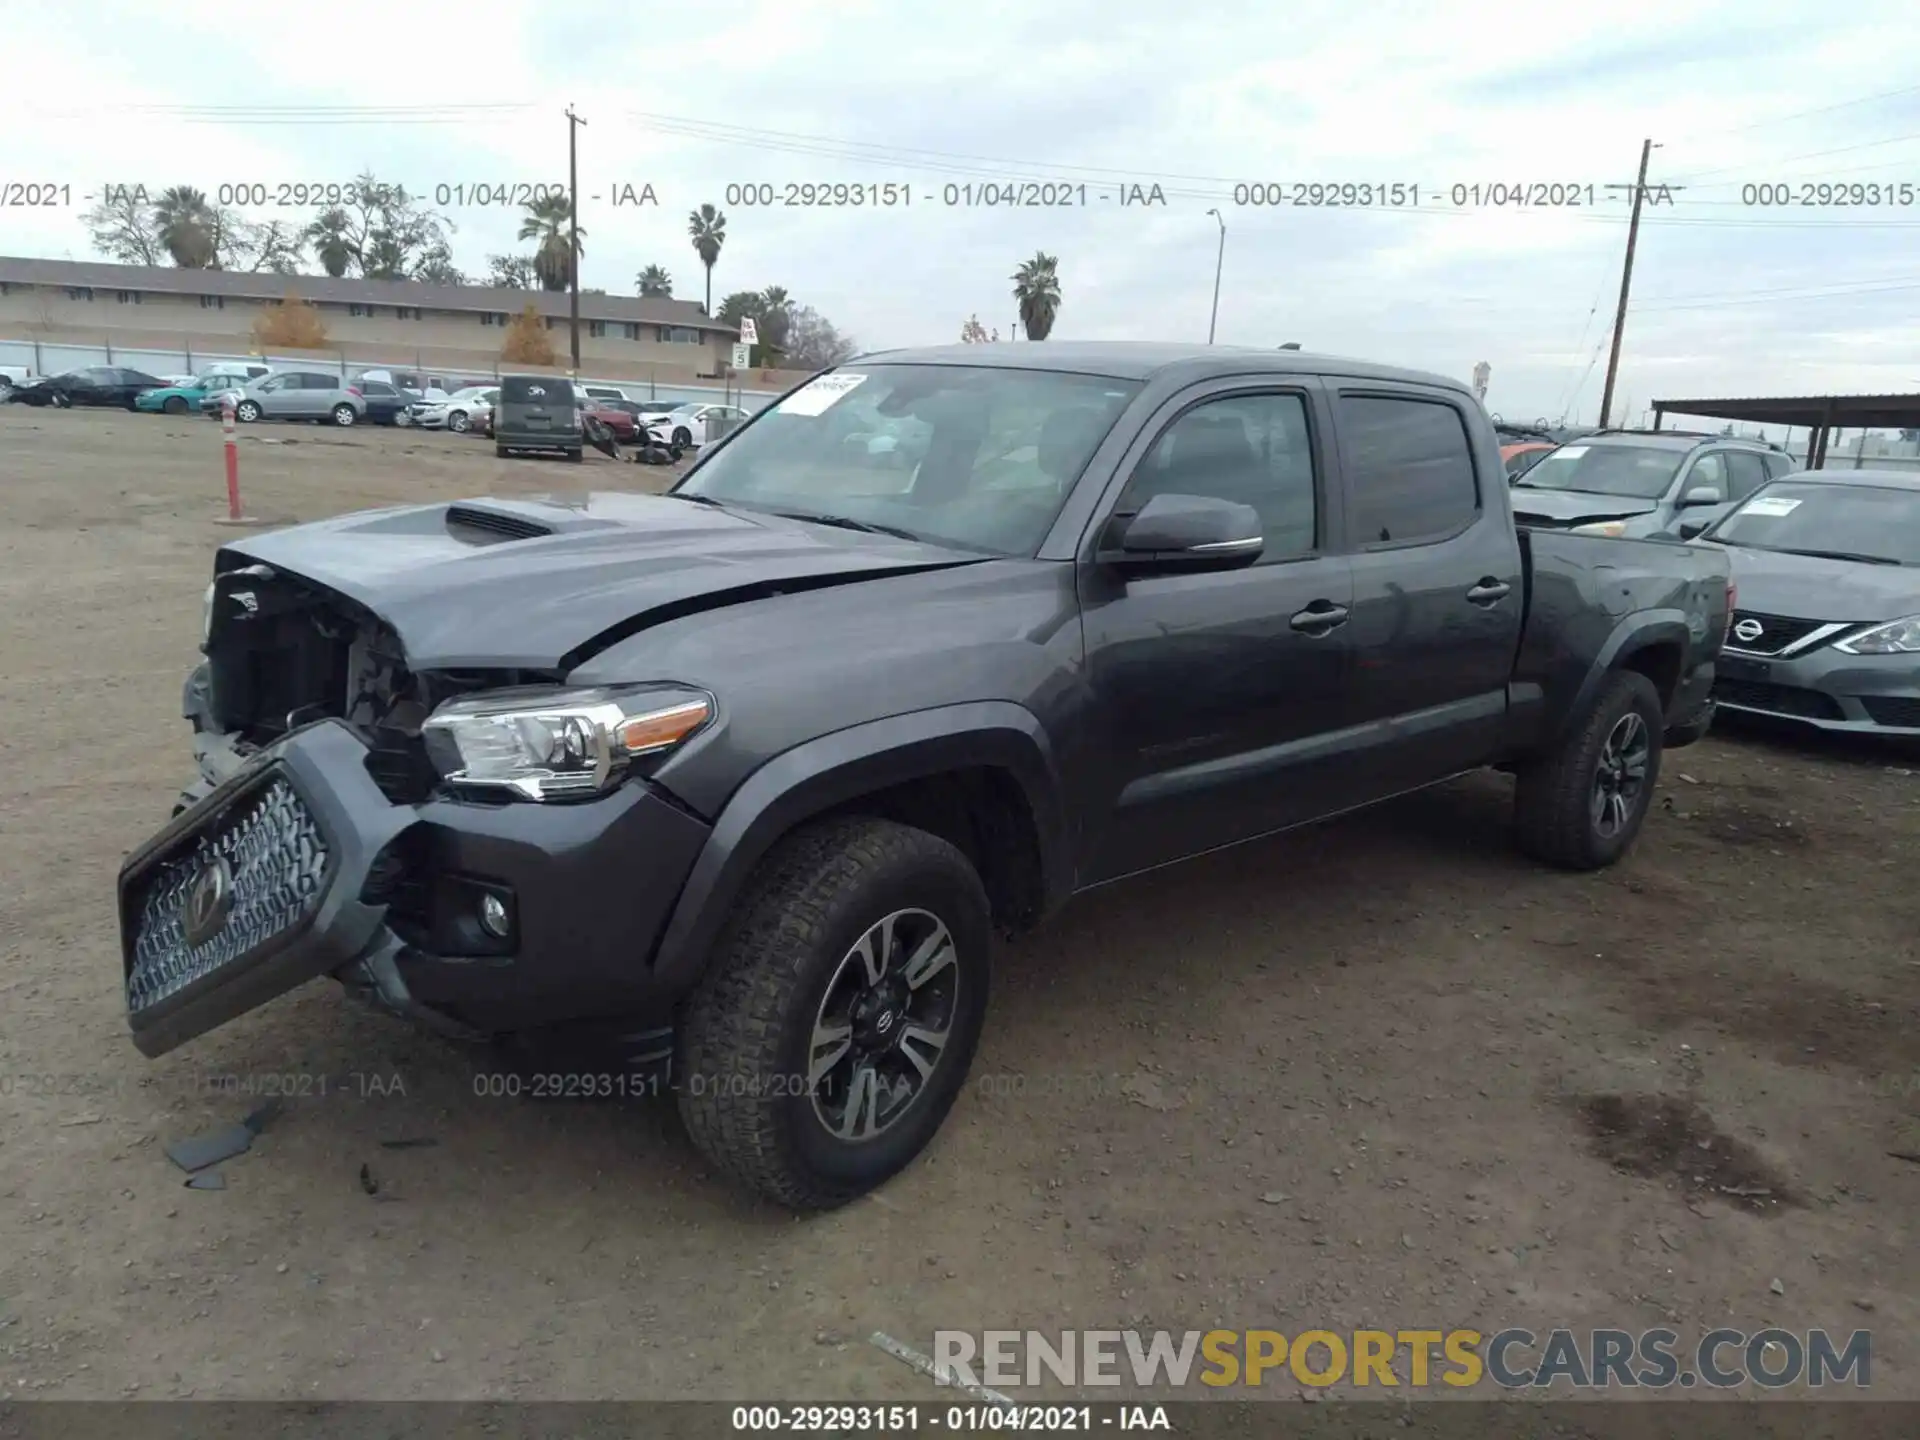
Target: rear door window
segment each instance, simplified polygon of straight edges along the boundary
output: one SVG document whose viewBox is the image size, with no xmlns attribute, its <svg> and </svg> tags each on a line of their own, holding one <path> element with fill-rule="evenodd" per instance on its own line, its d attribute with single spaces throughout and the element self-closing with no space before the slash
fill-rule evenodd
<svg viewBox="0 0 1920 1440">
<path fill-rule="evenodd" d="M 1737 503 L 1745 500 L 1769 478 L 1760 452 L 1734 451 L 1726 454 L 1725 459 L 1729 476 L 1728 500 Z"/>
<path fill-rule="evenodd" d="M 1339 399 L 1340 443 L 1347 477 L 1350 535 L 1359 547 L 1414 544 L 1444 540 L 1470 525 L 1479 512 L 1478 483 L 1463 415 L 1452 405 L 1439 400 L 1343 394 Z"/>
</svg>

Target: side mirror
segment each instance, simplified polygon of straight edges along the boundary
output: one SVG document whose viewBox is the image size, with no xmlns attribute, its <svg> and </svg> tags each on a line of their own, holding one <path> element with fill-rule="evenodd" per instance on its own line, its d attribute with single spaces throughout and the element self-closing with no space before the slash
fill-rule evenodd
<svg viewBox="0 0 1920 1440">
<path fill-rule="evenodd" d="M 1681 508 L 1716 506 L 1724 503 L 1726 497 L 1718 486 L 1706 485 L 1694 487 L 1686 491 L 1681 501 Z"/>
<path fill-rule="evenodd" d="M 1117 548 L 1101 553 L 1100 560 L 1131 574 L 1211 572 L 1245 567 L 1258 559 L 1265 545 L 1259 515 L 1252 507 L 1210 497 L 1163 493 L 1150 499 L 1124 526 Z"/>
<path fill-rule="evenodd" d="M 1684 540 L 1690 540 L 1697 537 L 1710 527 L 1711 521 L 1702 519 L 1682 520 L 1677 527 L 1678 537 Z"/>
</svg>

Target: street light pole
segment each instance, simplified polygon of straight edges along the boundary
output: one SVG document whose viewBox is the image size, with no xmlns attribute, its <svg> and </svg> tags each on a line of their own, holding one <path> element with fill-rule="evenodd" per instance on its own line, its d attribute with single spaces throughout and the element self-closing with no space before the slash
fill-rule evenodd
<svg viewBox="0 0 1920 1440">
<path fill-rule="evenodd" d="M 566 113 L 569 123 L 569 215 L 570 329 L 570 355 L 573 378 L 578 379 L 581 359 L 579 306 L 580 285 L 579 266 L 577 155 L 577 129 L 586 123 L 569 107 Z"/>
<path fill-rule="evenodd" d="M 1219 238 L 1216 262 L 1216 271 L 1212 307 L 1210 318 L 1208 344 L 1213 345 L 1217 323 L 1217 314 L 1224 254 L 1224 244 L 1226 229 L 1223 218 L 1217 208 L 1210 208 L 1206 213 L 1214 217 L 1219 225 Z"/>
</svg>

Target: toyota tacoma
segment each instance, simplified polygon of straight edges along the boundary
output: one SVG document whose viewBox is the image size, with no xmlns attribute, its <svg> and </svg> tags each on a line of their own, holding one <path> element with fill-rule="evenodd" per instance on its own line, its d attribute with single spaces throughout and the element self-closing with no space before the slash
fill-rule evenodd
<svg viewBox="0 0 1920 1440">
<path fill-rule="evenodd" d="M 986 1013 L 993 936 L 1034 926 L 1079 892 L 1491 766 L 1514 772 L 1517 843 L 1545 863 L 1578 870 L 1610 865 L 1631 845 L 1649 805 L 1664 750 L 1701 734 L 1733 596 L 1720 549 L 1516 529 L 1494 427 L 1468 388 L 1431 375 L 1293 352 L 1054 342 L 884 352 L 811 378 L 710 448 L 671 491 L 401 505 L 238 539 L 216 553 L 200 664 L 184 687 L 198 773 L 167 824 L 126 859 L 117 884 L 126 1002 L 134 1044 L 156 1057 L 316 976 L 452 1036 L 491 1040 L 607 1020 L 653 1036 L 693 1141 L 726 1173 L 796 1210 L 833 1206 L 874 1188 L 926 1147 L 962 1088 Z"/>
</svg>

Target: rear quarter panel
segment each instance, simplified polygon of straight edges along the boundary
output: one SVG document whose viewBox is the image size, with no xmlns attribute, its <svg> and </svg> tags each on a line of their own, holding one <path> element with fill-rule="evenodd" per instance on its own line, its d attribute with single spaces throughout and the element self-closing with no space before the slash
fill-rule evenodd
<svg viewBox="0 0 1920 1440">
<path fill-rule="evenodd" d="M 1679 647 L 1679 684 L 1716 659 L 1727 627 L 1728 560 L 1720 549 L 1665 540 L 1636 540 L 1522 529 L 1520 538 L 1529 558 L 1529 597 L 1514 683 L 1519 710 L 1521 748 L 1552 742 L 1583 709 L 1610 672 L 1639 650 L 1654 644 Z"/>
</svg>

